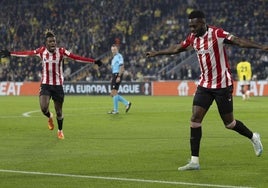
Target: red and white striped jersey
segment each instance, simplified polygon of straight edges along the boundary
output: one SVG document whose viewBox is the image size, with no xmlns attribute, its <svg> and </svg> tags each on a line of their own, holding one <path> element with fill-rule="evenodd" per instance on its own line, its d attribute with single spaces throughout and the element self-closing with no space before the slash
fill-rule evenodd
<svg viewBox="0 0 268 188">
<path fill-rule="evenodd" d="M 208 29 L 204 35 L 200 37 L 196 37 L 193 33 L 189 34 L 185 40 L 181 44 L 183 48 L 188 48 L 186 47 L 192 46 L 195 50 L 197 54 L 198 59 L 201 72 L 199 81 L 199 85 L 206 88 L 225 88 L 233 84 L 230 68 L 226 52 L 224 45 L 224 38 L 229 40 L 234 36 L 229 33 L 225 31 L 221 28 L 214 27 L 212 26 L 208 26 Z"/>
<path fill-rule="evenodd" d="M 27 51 L 21 51 L 11 52 L 11 56 L 22 57 L 35 56 L 33 55 L 40 57 L 42 61 L 42 68 L 43 66 L 42 73 L 42 77 L 41 82 L 42 84 L 55 85 L 63 85 L 64 78 L 63 71 L 63 61 L 64 57 L 67 57 L 75 60 L 79 62 L 85 62 L 87 63 L 92 62 L 90 63 L 95 62 L 95 60 L 90 58 L 83 57 L 73 54 L 69 51 L 64 48 L 59 48 L 57 47 L 54 53 L 49 52 L 45 46 L 43 46 L 35 50 Z"/>
</svg>

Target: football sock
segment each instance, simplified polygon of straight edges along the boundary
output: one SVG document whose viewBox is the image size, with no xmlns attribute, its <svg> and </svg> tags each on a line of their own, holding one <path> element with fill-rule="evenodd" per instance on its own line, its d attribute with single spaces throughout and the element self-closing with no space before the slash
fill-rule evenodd
<svg viewBox="0 0 268 188">
<path fill-rule="evenodd" d="M 250 139 L 251 139 L 253 135 L 252 131 L 249 130 L 241 121 L 237 120 L 236 119 L 236 124 L 233 129 L 234 130 L 240 134 L 249 138 Z"/>
<path fill-rule="evenodd" d="M 58 129 L 58 130 L 62 130 L 63 124 L 63 117 L 62 119 L 58 119 L 57 117 Z"/>
<path fill-rule="evenodd" d="M 115 110 L 117 113 L 118 109 L 118 96 L 120 95 L 117 95 L 113 96 L 114 112 Z"/>
<path fill-rule="evenodd" d="M 199 163 L 199 157 L 195 156 L 191 156 L 191 162 L 195 163 Z"/>
<path fill-rule="evenodd" d="M 49 118 L 50 118 L 50 111 L 47 111 L 47 113 L 44 113 L 45 116 Z"/>
<path fill-rule="evenodd" d="M 198 157 L 199 155 L 200 142 L 202 135 L 202 128 L 200 127 L 196 128 L 192 128 L 191 126 L 190 135 L 191 136 L 190 139 L 191 151 L 191 155 L 194 156 Z"/>
<path fill-rule="evenodd" d="M 124 104 L 125 106 L 128 105 L 128 101 L 123 97 L 120 95 L 118 95 L 118 100 Z"/>
</svg>

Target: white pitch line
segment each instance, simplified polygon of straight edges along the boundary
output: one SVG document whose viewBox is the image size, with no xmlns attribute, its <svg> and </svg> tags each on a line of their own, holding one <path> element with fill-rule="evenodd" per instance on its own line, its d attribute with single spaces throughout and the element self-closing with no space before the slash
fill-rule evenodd
<svg viewBox="0 0 268 188">
<path fill-rule="evenodd" d="M 29 114 L 40 112 L 40 110 L 34 110 L 36 111 L 31 111 L 23 113 L 22 116 L 27 117 L 31 117 L 31 115 Z"/>
<path fill-rule="evenodd" d="M 152 183 L 163 184 L 180 185 L 184 185 L 202 187 L 206 187 L 225 188 L 254 188 L 252 187 L 234 186 L 230 185 L 226 185 L 208 184 L 195 183 L 183 182 L 170 181 L 154 180 L 139 179 L 127 178 L 112 177 L 96 176 L 79 175 L 71 174 L 66 174 L 54 173 L 36 172 L 26 171 L 10 170 L 0 169 L 0 172 L 11 173 L 23 174 L 38 175 L 52 176 L 65 177 L 79 178 L 94 179 L 110 180 L 119 181 L 137 182 Z"/>
<path fill-rule="evenodd" d="M 31 114 L 35 113 L 39 112 L 38 113 L 42 111 L 39 110 L 33 110 L 35 111 L 30 111 L 22 113 L 22 116 L 25 117 L 31 117 Z M 77 108 L 76 110 L 82 110 L 80 109 L 84 110 L 88 110 L 88 108 Z M 9 118 L 12 117 L 20 117 L 18 116 L 9 116 Z M 70 108 L 71 110 L 75 110 L 72 108 Z M 69 109 L 68 108 L 65 108 L 67 109 L 63 109 L 65 110 Z M 1 119 L 3 116 L 0 116 Z"/>
</svg>

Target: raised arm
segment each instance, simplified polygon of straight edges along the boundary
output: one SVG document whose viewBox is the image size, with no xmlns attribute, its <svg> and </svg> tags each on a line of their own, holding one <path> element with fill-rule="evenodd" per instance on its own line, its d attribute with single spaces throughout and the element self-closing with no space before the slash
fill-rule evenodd
<svg viewBox="0 0 268 188">
<path fill-rule="evenodd" d="M 30 50 L 32 51 L 16 51 L 12 52 L 11 50 L 10 54 L 11 56 L 18 57 L 25 57 L 32 56 L 36 55 L 36 54 L 35 50 Z"/>
<path fill-rule="evenodd" d="M 66 54 L 68 58 L 70 58 L 78 62 L 89 63 L 94 63 L 98 65 L 99 66 L 103 65 L 102 64 L 102 61 L 101 60 L 97 60 L 90 58 L 84 57 L 71 53 L 70 54 Z"/>
<path fill-rule="evenodd" d="M 96 61 L 94 59 L 90 58 L 83 57 L 72 53 L 71 52 L 68 56 L 68 58 L 70 58 L 78 62 L 89 63 L 93 63 Z"/>
<path fill-rule="evenodd" d="M 268 46 L 266 45 L 260 44 L 250 40 L 237 37 L 238 36 L 232 36 L 230 40 L 232 44 L 238 45 L 239 47 L 246 48 L 253 48 L 260 49 L 266 51 L 268 51 Z"/>
<path fill-rule="evenodd" d="M 1 50 L 0 52 L 0 56 L 1 58 L 13 56 L 16 57 L 25 57 L 32 56 L 36 55 L 36 50 L 20 51 L 8 51 L 6 48 L 5 50 Z"/>
<path fill-rule="evenodd" d="M 182 47 L 181 44 L 175 44 L 177 45 L 173 45 L 166 49 L 157 51 L 152 51 L 146 52 L 146 57 L 152 57 L 160 55 L 168 55 L 177 54 L 181 52 L 186 51 L 187 49 Z"/>
</svg>

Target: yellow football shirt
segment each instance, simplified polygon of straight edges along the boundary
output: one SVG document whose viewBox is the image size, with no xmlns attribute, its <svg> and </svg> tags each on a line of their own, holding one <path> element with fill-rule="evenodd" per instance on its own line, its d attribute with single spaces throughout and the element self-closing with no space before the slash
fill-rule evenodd
<svg viewBox="0 0 268 188">
<path fill-rule="evenodd" d="M 246 61 L 241 61 L 243 62 L 239 62 L 237 65 L 237 72 L 238 80 L 241 81 L 250 81 L 252 76 L 251 64 L 250 63 Z"/>
</svg>

